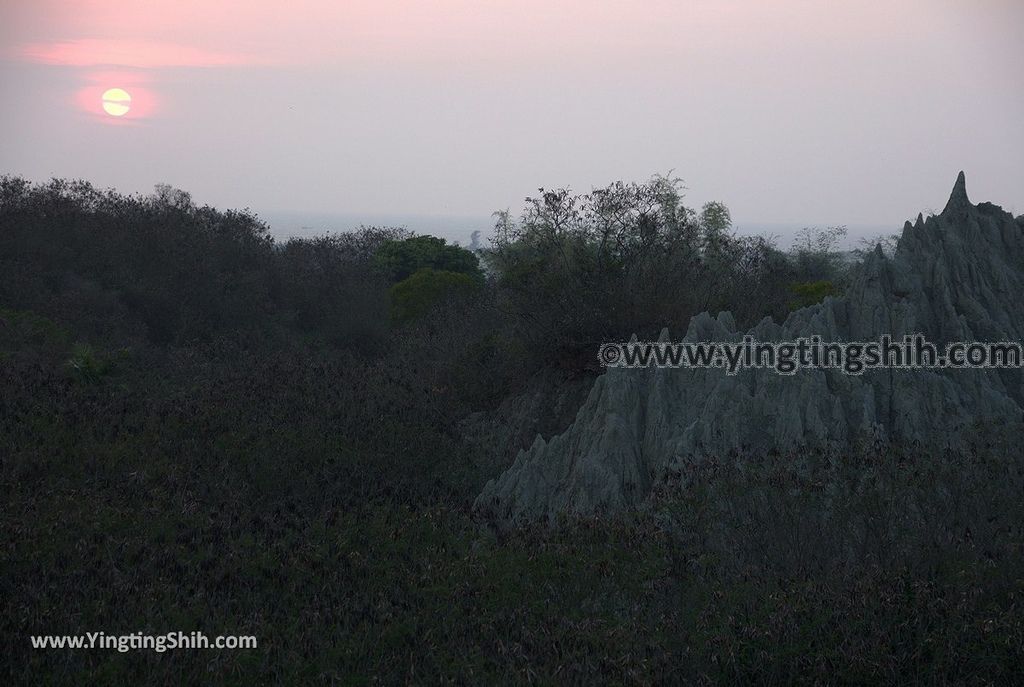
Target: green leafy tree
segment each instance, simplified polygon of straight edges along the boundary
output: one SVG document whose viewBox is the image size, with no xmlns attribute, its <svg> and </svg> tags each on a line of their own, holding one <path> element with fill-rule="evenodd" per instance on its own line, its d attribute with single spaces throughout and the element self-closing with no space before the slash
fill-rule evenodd
<svg viewBox="0 0 1024 687">
<path fill-rule="evenodd" d="M 468 274 L 424 267 L 391 287 L 390 291 L 391 297 L 392 317 L 395 322 L 406 322 L 422 316 L 436 305 L 456 297 L 469 295 L 478 291 L 481 287 L 481 281 Z"/>
<path fill-rule="evenodd" d="M 791 284 L 790 289 L 791 297 L 788 302 L 789 310 L 795 310 L 815 304 L 830 296 L 838 295 L 839 291 L 833 282 L 826 280 L 805 282 L 798 282 Z"/>
<path fill-rule="evenodd" d="M 386 241 L 378 250 L 374 260 L 377 266 L 384 271 L 390 281 L 397 283 L 407 278 L 419 270 L 424 268 L 468 275 L 475 278 L 482 278 L 478 259 L 473 253 L 456 245 L 450 245 L 442 238 L 431 236 L 417 236 L 400 240 Z"/>
</svg>

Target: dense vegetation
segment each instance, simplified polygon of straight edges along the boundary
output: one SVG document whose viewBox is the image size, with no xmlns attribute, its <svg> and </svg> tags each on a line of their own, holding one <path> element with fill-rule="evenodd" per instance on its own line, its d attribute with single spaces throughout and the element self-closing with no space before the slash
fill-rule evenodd
<svg viewBox="0 0 1024 687">
<path fill-rule="evenodd" d="M 666 490 L 650 512 L 615 520 L 502 530 L 474 518 L 469 505 L 484 481 L 501 471 L 509 454 L 468 439 L 467 418 L 483 415 L 492 426 L 512 422 L 509 400 L 527 388 L 591 376 L 597 342 L 679 329 L 700 309 L 731 309 L 747 324 L 842 290 L 845 267 L 835 256 L 834 234 L 812 234 L 790 254 L 766 241 L 734 237 L 725 206 L 685 209 L 677 181 L 619 184 L 581 196 L 542 189 L 517 222 L 501 214 L 495 243 L 480 256 L 435 238 L 378 228 L 277 244 L 255 216 L 195 206 L 185 193 L 162 186 L 150 197 L 127 197 L 74 181 L 40 185 L 6 177 L 0 181 L 0 479 L 4 496 L 0 628 L 8 641 L 0 675 L 5 683 L 408 682 L 775 681 L 1006 682 L 1022 657 L 1022 474 L 1013 439 L 986 433 L 974 456 L 923 456 L 867 445 L 853 456 L 780 456 L 755 466 L 708 463 L 679 476 L 687 488 Z M 190 631 L 257 636 L 258 651 L 192 652 L 32 651 L 27 635 Z"/>
</svg>

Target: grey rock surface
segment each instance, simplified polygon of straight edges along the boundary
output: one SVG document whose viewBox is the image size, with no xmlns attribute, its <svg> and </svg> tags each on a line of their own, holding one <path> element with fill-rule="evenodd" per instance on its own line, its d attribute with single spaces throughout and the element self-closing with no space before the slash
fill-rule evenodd
<svg viewBox="0 0 1024 687">
<path fill-rule="evenodd" d="M 569 428 L 547 441 L 539 435 L 502 475 L 488 483 L 475 502 L 476 511 L 503 522 L 551 520 L 561 515 L 589 516 L 641 507 L 663 476 L 686 461 L 735 454 L 751 455 L 809 449 L 842 450 L 866 435 L 927 447 L 955 447 L 966 429 L 985 423 L 1020 423 L 1024 404 L 1024 387 L 1020 370 L 874 370 L 853 377 L 836 370 L 802 370 L 792 377 L 765 370 L 745 370 L 732 377 L 717 369 L 611 369 L 599 377 Z M 938 345 L 953 341 L 1022 341 L 1024 326 L 1024 228 L 1019 220 L 991 203 L 970 204 L 962 172 L 942 214 L 906 224 L 893 258 L 886 258 L 879 247 L 858 266 L 846 294 L 794 312 L 781 324 L 765 318 L 749 332 L 738 331 L 730 313 L 701 314 L 691 319 L 684 341 L 740 341 L 747 332 L 759 341 L 784 341 L 817 335 L 824 341 L 872 341 L 887 333 L 896 338 L 921 333 Z"/>
</svg>

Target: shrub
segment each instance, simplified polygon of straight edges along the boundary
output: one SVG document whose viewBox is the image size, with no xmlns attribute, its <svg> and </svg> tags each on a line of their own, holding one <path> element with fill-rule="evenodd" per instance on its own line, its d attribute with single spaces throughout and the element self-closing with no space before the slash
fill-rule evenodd
<svg viewBox="0 0 1024 687">
<path fill-rule="evenodd" d="M 792 296 L 788 302 L 789 310 L 795 310 L 809 306 L 822 301 L 825 297 L 838 295 L 838 290 L 832 282 L 827 280 L 800 282 L 791 284 L 789 289 Z"/>
<path fill-rule="evenodd" d="M 481 281 L 467 274 L 424 267 L 391 287 L 391 310 L 394 321 L 401 323 L 420 317 L 438 304 L 454 297 L 472 294 L 480 288 Z"/>
<path fill-rule="evenodd" d="M 88 344 L 79 343 L 74 346 L 71 357 L 66 361 L 65 366 L 72 378 L 80 384 L 89 385 L 99 384 L 111 371 L 112 367 L 111 360 Z"/>
<path fill-rule="evenodd" d="M 427 268 L 447 272 L 465 274 L 477 278 L 482 277 L 477 258 L 472 252 L 455 245 L 448 245 L 444 239 L 431 236 L 417 236 L 400 240 L 393 240 L 383 243 L 377 251 L 374 261 L 392 282 L 399 282 L 411 276 L 420 269 Z"/>
</svg>

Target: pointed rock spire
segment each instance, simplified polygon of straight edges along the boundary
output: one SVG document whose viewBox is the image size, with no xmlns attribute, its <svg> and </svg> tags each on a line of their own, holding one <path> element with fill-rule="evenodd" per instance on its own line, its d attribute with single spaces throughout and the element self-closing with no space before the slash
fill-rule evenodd
<svg viewBox="0 0 1024 687">
<path fill-rule="evenodd" d="M 953 212 L 963 212 L 972 207 L 967 194 L 965 175 L 962 170 L 959 174 L 948 202 L 942 214 Z"/>
</svg>

